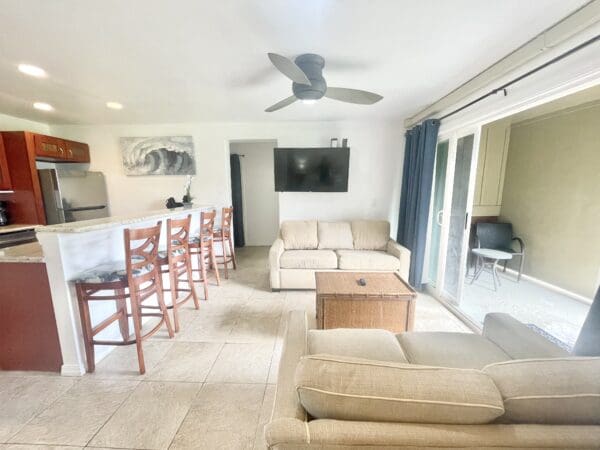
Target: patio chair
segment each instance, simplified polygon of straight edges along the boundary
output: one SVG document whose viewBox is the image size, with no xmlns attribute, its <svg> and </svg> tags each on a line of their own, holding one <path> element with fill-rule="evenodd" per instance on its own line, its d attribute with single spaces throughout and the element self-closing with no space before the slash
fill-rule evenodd
<svg viewBox="0 0 600 450">
<path fill-rule="evenodd" d="M 521 238 L 513 236 L 512 223 L 485 223 L 481 222 L 476 224 L 476 231 L 477 249 L 493 250 L 496 255 L 504 256 L 497 259 L 503 260 L 504 271 L 506 271 L 507 262 L 514 257 L 520 257 L 520 263 L 517 277 L 517 281 L 520 281 L 524 265 L 525 249 L 525 244 Z M 513 245 L 514 240 L 519 243 L 519 250 L 514 250 Z M 473 249 L 473 253 L 477 255 L 479 253 Z"/>
</svg>

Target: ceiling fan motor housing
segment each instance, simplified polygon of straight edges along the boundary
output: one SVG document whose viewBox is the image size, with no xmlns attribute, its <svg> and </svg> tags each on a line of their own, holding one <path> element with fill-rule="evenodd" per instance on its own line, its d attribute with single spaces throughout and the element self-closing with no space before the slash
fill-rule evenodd
<svg viewBox="0 0 600 450">
<path fill-rule="evenodd" d="M 302 54 L 295 58 L 296 65 L 304 72 L 311 83 L 311 85 L 306 85 L 293 82 L 292 86 L 293 92 L 296 97 L 301 100 L 317 100 L 323 97 L 327 89 L 327 85 L 322 75 L 322 71 L 324 67 L 325 61 L 321 56 L 314 54 Z"/>
</svg>

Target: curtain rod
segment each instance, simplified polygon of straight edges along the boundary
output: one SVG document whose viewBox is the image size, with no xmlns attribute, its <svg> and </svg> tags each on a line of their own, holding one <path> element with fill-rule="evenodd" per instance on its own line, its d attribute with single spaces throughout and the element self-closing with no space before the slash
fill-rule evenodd
<svg viewBox="0 0 600 450">
<path fill-rule="evenodd" d="M 600 35 L 596 35 L 596 36 L 559 55 L 543 64 L 517 77 L 495 89 L 494 89 L 457 109 L 439 118 L 440 121 L 458 113 L 491 96 L 495 95 L 499 92 L 503 92 L 506 97 L 507 93 L 506 88 L 528 77 L 549 66 L 554 64 L 592 44 L 600 40 Z"/>
</svg>

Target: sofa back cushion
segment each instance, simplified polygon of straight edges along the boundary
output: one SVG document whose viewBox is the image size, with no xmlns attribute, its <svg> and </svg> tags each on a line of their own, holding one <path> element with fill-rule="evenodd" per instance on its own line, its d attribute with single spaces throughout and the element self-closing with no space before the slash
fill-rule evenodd
<svg viewBox="0 0 600 450">
<path fill-rule="evenodd" d="M 390 237 L 390 225 L 388 221 L 368 220 L 358 220 L 351 222 L 352 233 L 353 237 L 354 249 L 361 250 L 381 250 L 385 251 Z"/>
<path fill-rule="evenodd" d="M 353 249 L 353 237 L 351 228 L 349 222 L 318 222 L 318 241 L 319 239 L 318 248 L 321 249 L 330 249 L 334 250 L 341 249 Z"/>
<path fill-rule="evenodd" d="M 483 371 L 491 377 L 501 392 L 506 410 L 503 420 L 519 423 L 564 424 L 600 424 L 600 358 L 582 358 L 570 357 L 566 358 L 532 359 L 516 360 L 497 363 L 486 366 Z"/>
<path fill-rule="evenodd" d="M 318 249 L 317 221 L 286 221 L 281 224 L 281 236 L 284 243 L 284 249 L 289 250 Z"/>
<path fill-rule="evenodd" d="M 470 369 L 452 369 L 325 355 L 312 355 L 301 358 L 296 370 L 295 381 L 301 404 L 312 417 L 342 420 L 458 424 L 476 424 L 489 423 L 504 413 L 501 395 L 490 377 L 478 370 Z"/>
</svg>

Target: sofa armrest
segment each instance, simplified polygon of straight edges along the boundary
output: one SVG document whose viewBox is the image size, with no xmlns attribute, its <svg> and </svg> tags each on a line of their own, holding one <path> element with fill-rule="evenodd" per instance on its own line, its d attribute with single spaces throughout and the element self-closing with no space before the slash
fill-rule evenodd
<svg viewBox="0 0 600 450">
<path fill-rule="evenodd" d="M 399 273 L 403 280 L 408 281 L 409 276 L 411 255 L 411 251 L 405 247 L 402 246 L 392 239 L 389 239 L 387 246 L 387 253 L 391 254 L 400 260 L 400 268 Z"/>
<path fill-rule="evenodd" d="M 498 346 L 513 359 L 545 358 L 562 357 L 569 355 L 567 351 L 548 340 L 508 314 L 504 313 L 489 313 L 485 316 L 483 330 L 483 336 Z"/>
<path fill-rule="evenodd" d="M 295 384 L 295 376 L 296 368 L 302 356 L 306 355 L 308 351 L 307 346 L 307 319 L 305 310 L 294 310 L 289 313 L 286 331 L 278 370 L 277 385 L 273 409 L 272 420 L 287 418 L 292 418 L 306 421 L 307 417 L 306 412 L 300 403 Z"/>
<path fill-rule="evenodd" d="M 277 238 L 272 245 L 269 252 L 269 261 L 270 277 L 271 289 L 280 289 L 280 279 L 279 272 L 280 266 L 279 262 L 281 256 L 284 251 L 284 244 L 282 238 Z"/>
</svg>

